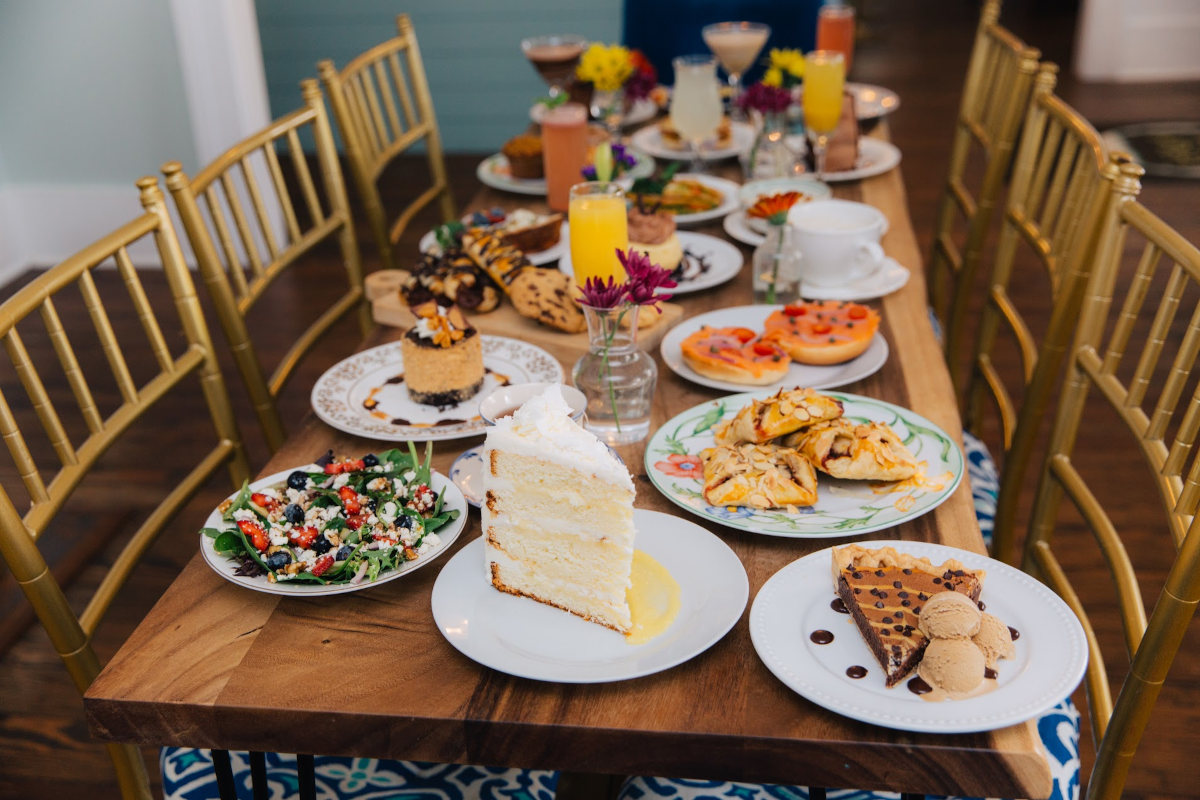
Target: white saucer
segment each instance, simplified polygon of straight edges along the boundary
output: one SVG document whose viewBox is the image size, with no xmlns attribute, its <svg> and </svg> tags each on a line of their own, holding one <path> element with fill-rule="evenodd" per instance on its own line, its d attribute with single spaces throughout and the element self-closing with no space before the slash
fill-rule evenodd
<svg viewBox="0 0 1200 800">
<path fill-rule="evenodd" d="M 814 286 L 802 281 L 800 293 L 805 299 L 820 300 L 842 300 L 859 302 L 886 296 L 906 285 L 911 274 L 909 270 L 890 257 L 886 257 L 877 271 L 856 281 L 836 287 Z"/>
<path fill-rule="evenodd" d="M 766 240 L 765 234 L 758 232 L 749 226 L 749 218 L 744 210 L 739 210 L 726 216 L 723 221 L 723 228 L 730 237 L 737 241 L 755 248 Z"/>
</svg>

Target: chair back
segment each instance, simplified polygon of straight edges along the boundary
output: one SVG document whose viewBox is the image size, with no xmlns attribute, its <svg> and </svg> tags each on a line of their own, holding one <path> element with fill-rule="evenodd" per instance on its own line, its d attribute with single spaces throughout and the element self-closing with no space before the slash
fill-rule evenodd
<svg viewBox="0 0 1200 800">
<path fill-rule="evenodd" d="M 1110 161 L 1093 126 L 1053 93 L 1057 67 L 1045 63 L 1039 70 L 1023 126 L 982 309 L 965 392 L 964 425 L 976 435 L 981 435 L 989 402 L 998 410 L 1004 453 L 992 554 L 1006 561 L 1014 557 L 1015 518 L 1021 487 L 1050 401 L 1061 374 L 1063 356 L 1074 333 L 1081 296 L 1110 194 L 1103 187 L 1106 177 L 1114 178 L 1123 155 L 1114 155 Z M 1049 322 L 1036 333 L 1010 290 L 1018 286 L 1027 299 L 1041 287 L 1050 300 Z M 1007 386 L 995 359 L 1003 337 L 1019 357 L 1021 381 Z"/>
<path fill-rule="evenodd" d="M 1124 163 L 1114 184 L 1094 268 L 1088 282 L 1061 397 L 1035 501 L 1032 524 L 1024 551 L 1026 567 L 1057 590 L 1079 615 L 1089 638 L 1089 660 L 1086 683 L 1097 757 L 1088 788 L 1088 798 L 1118 798 L 1154 704 L 1200 599 L 1200 463 L 1193 445 L 1200 431 L 1200 391 L 1196 387 L 1196 354 L 1200 348 L 1200 251 L 1135 200 L 1141 168 Z M 1120 517 L 1126 534 L 1104 508 L 1117 499 L 1112 492 L 1094 491 L 1084 474 L 1095 475 L 1089 464 L 1097 454 L 1075 452 L 1080 430 L 1101 432 L 1110 449 L 1143 466 L 1162 503 L 1157 514 L 1139 509 L 1138 518 Z M 1114 703 L 1096 630 L 1090 624 L 1078 589 L 1097 594 L 1097 579 L 1072 584 L 1065 564 L 1078 564 L 1088 553 L 1111 574 L 1130 669 Z M 1147 616 L 1142 587 L 1129 554 L 1128 530 L 1137 526 L 1159 533 L 1173 556 L 1158 598 Z M 1098 553 L 1081 534 L 1065 529 L 1054 535 L 1062 498 L 1070 499 L 1094 538 Z M 1127 245 L 1141 254 L 1135 265 L 1124 263 Z M 1065 562 L 1057 557 L 1066 547 L 1072 555 Z"/>
<path fill-rule="evenodd" d="M 14 480 L 0 487 L 0 554 L 19 583 L 78 690 L 83 693 L 100 671 L 99 659 L 91 643 L 96 628 L 138 562 L 167 523 L 221 467 L 227 465 L 236 484 L 250 477 L 246 460 L 203 315 L 162 195 L 153 177 L 138 181 L 144 214 L 34 279 L 0 306 L 0 338 L 25 397 L 19 400 L 0 391 L 0 432 L 23 488 Z M 49 568 L 42 548 L 44 535 L 69 498 L 96 465 L 100 458 L 183 381 L 198 379 L 217 434 L 206 450 L 195 442 L 196 464 L 169 492 L 125 544 L 82 611 L 76 614 Z M 133 304 L 145 338 L 136 351 L 120 343 L 92 272 L 97 266 L 113 262 Z M 131 244 L 152 239 L 174 299 L 174 316 L 162 322 L 159 310 L 152 307 L 128 252 Z M 136 746 L 109 745 L 125 797 L 150 797 L 145 766 Z M 60 315 L 55 299 L 66 289 L 80 292 L 90 324 L 82 325 Z M 29 342 L 48 340 L 57 358 L 32 359 Z M 172 346 L 167 337 L 181 326 L 184 343 Z M 164 429 L 174 422 L 162 412 L 153 420 Z M 134 361 L 133 355 L 152 354 Z"/>
<path fill-rule="evenodd" d="M 444 221 L 455 219 L 457 213 L 446 172 L 440 134 L 415 31 L 407 13 L 397 16 L 398 36 L 361 53 L 339 72 L 331 60 L 322 60 L 317 67 L 330 102 L 354 180 L 385 268 L 397 267 L 392 248 L 416 214 L 437 199 Z M 424 141 L 430 176 L 430 185 L 411 201 L 389 226 L 378 187 L 379 176 L 395 158 Z"/>
<path fill-rule="evenodd" d="M 236 144 L 190 179 L 178 162 L 168 162 L 162 169 L 238 368 L 272 453 L 283 443 L 285 432 L 276 401 L 302 359 L 341 318 L 357 308 L 364 335 L 371 325 L 363 287 L 362 266 L 339 163 L 319 85 L 312 79 L 302 82 L 304 107 L 279 119 L 257 133 Z M 257 353 L 246 322 L 250 316 L 276 316 L 280 310 L 255 311 L 258 302 L 276 280 L 305 255 L 329 239 L 336 239 L 345 271 L 344 291 L 322 285 L 318 291 L 333 299 L 325 311 L 297 336 L 269 376 Z M 309 134 L 314 142 L 322 199 L 301 143 L 301 132 Z M 287 152 L 295 183 L 286 180 L 279 153 Z"/>
<path fill-rule="evenodd" d="M 955 386 L 961 388 L 958 359 L 968 316 L 968 305 L 987 234 L 1009 167 L 1016 138 L 1025 111 L 1040 53 L 1028 46 L 999 24 L 1001 0 L 987 0 L 983 6 L 968 67 L 955 128 L 947 175 L 935 222 L 929 270 L 930 303 L 943 329 L 945 351 Z M 981 163 L 982 179 L 978 168 L 972 169 L 977 160 Z"/>
</svg>

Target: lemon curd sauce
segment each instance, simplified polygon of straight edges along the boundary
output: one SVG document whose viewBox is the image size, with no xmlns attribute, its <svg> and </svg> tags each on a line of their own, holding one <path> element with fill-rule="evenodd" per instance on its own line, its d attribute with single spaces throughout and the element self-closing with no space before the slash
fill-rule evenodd
<svg viewBox="0 0 1200 800">
<path fill-rule="evenodd" d="M 633 625 L 631 631 L 626 637 L 628 644 L 643 644 L 658 636 L 670 627 L 680 610 L 680 585 L 662 565 L 643 551 L 634 551 L 630 588 L 626 591 Z"/>
</svg>

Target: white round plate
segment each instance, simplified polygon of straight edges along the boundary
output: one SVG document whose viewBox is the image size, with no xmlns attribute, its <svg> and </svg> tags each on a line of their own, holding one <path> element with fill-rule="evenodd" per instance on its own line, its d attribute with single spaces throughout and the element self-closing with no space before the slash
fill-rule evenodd
<svg viewBox="0 0 1200 800">
<path fill-rule="evenodd" d="M 678 179 L 688 179 L 693 180 L 722 193 L 722 201 L 717 207 L 704 211 L 674 215 L 677 225 L 685 226 L 719 218 L 739 208 L 740 204 L 738 196 L 740 185 L 733 181 L 719 177 L 695 173 L 678 173 L 674 177 Z"/>
<path fill-rule="evenodd" d="M 901 151 L 892 143 L 863 135 L 859 140 L 859 157 L 855 169 L 827 172 L 824 180 L 829 183 L 853 181 L 884 174 L 900 164 L 901 160 Z M 787 145 L 796 153 L 802 155 L 807 151 L 807 143 L 803 136 L 787 136 Z"/>
<path fill-rule="evenodd" d="M 433 471 L 431 488 L 440 493 L 444 491 L 443 508 L 459 510 L 459 517 L 448 522 L 436 533 L 441 541 L 438 547 L 424 554 L 415 561 L 407 562 L 398 568 L 382 574 L 374 582 L 328 585 L 303 582 L 270 582 L 265 574 L 254 577 L 234 575 L 237 563 L 214 550 L 215 540 L 201 533 L 201 553 L 207 564 L 222 577 L 235 584 L 260 592 L 279 595 L 317 596 L 341 594 L 368 589 L 396 579 L 414 571 L 435 560 L 448 550 L 464 528 L 468 510 L 465 498 L 456 486 L 442 474 Z M 285 483 L 289 474 L 296 469 L 303 469 L 307 464 L 270 475 L 250 484 L 252 491 Z M 219 509 L 214 509 L 204 523 L 204 527 L 221 528 L 224 524 Z M 229 497 L 236 497 L 236 492 Z"/>
<path fill-rule="evenodd" d="M 552 246 L 543 250 L 525 253 L 526 258 L 534 265 L 538 266 L 550 263 L 559 259 L 569 246 L 568 231 L 568 225 L 565 220 L 561 226 L 560 240 Z M 437 242 L 435 230 L 430 230 L 419 241 L 419 250 L 423 253 L 439 253 L 441 249 Z"/>
<path fill-rule="evenodd" d="M 563 373 L 558 361 L 547 352 L 531 344 L 511 338 L 483 335 L 481 342 L 486 373 L 482 388 L 476 396 L 453 406 L 441 407 L 419 404 L 410 399 L 402 378 L 404 370 L 400 342 L 396 341 L 357 353 L 333 366 L 318 379 L 312 391 L 311 402 L 317 416 L 332 427 L 351 434 L 380 441 L 417 441 L 457 439 L 483 432 L 485 424 L 478 414 L 478 399 L 504 383 L 561 382 Z M 370 411 L 363 406 L 374 388 L 376 406 Z"/>
<path fill-rule="evenodd" d="M 887 528 L 922 516 L 949 498 L 963 477 L 964 465 L 962 452 L 949 436 L 932 422 L 911 411 L 880 400 L 839 392 L 825 392 L 843 403 L 845 416 L 854 420 L 886 422 L 921 464 L 917 475 L 907 480 L 894 482 L 849 481 L 818 474 L 818 501 L 811 507 L 799 508 L 794 512 L 708 505 L 702 496 L 703 476 L 699 453 L 713 444 L 713 427 L 755 399 L 765 399 L 775 392 L 769 390 L 729 396 L 701 404 L 674 417 L 652 434 L 645 451 L 646 472 L 652 483 L 665 497 L 696 516 L 730 527 L 766 535 L 799 538 L 849 537 Z"/>
<path fill-rule="evenodd" d="M 483 539 L 478 538 L 465 545 L 440 571 L 431 595 L 435 624 L 451 644 L 470 659 L 504 673 L 529 679 L 567 683 L 599 683 L 630 679 L 666 670 L 699 655 L 721 639 L 742 615 L 750 592 L 745 571 L 736 554 L 715 535 L 688 520 L 664 513 L 635 508 L 636 548 L 656 559 L 680 585 L 680 611 L 668 629 L 645 644 L 630 645 L 621 634 L 551 606 L 495 590 L 486 575 Z"/>
<path fill-rule="evenodd" d="M 872 541 L 869 546 L 888 546 L 938 563 L 953 557 L 969 568 L 984 568 L 987 572 L 981 597 L 988 611 L 1019 632 L 1015 659 L 1000 660 L 995 690 L 972 697 L 931 703 L 908 691 L 905 681 L 886 689 L 883 672 L 849 615 L 833 611 L 829 604 L 836 595 L 830 578 L 830 549 L 818 551 L 789 564 L 769 579 L 757 593 L 750 615 L 750 630 L 754 647 L 766 667 L 792 690 L 822 707 L 851 718 L 894 729 L 945 734 L 985 731 L 1013 725 L 1036 717 L 1071 694 L 1084 674 L 1088 658 L 1084 629 L 1068 606 L 1052 591 L 1028 575 L 1004 563 L 967 551 L 931 543 L 900 541 Z M 817 645 L 808 638 L 818 628 L 834 633 L 834 641 L 827 645 Z M 868 675 L 855 681 L 844 670 L 854 665 L 866 667 Z"/>
<path fill-rule="evenodd" d="M 909 281 L 910 271 L 890 257 L 885 257 L 879 269 L 869 275 L 850 283 L 835 287 L 816 286 L 802 281 L 800 292 L 803 297 L 814 300 L 841 300 L 858 302 L 883 297 L 902 288 Z"/>
<path fill-rule="evenodd" d="M 686 258 L 692 257 L 707 259 L 710 265 L 707 271 L 692 279 L 680 281 L 676 287 L 671 289 L 661 289 L 659 293 L 676 295 L 699 291 L 723 284 L 736 276 L 743 266 L 744 260 L 742 253 L 736 247 L 721 239 L 709 235 L 679 230 L 678 236 Z M 561 272 L 573 277 L 573 267 L 569 250 L 559 260 L 558 265 Z"/>
<path fill-rule="evenodd" d="M 900 99 L 897 93 L 887 88 L 876 85 L 851 82 L 845 84 L 846 90 L 854 94 L 855 98 L 856 117 L 861 120 L 867 120 L 882 117 L 895 111 L 900 107 Z"/>
<path fill-rule="evenodd" d="M 476 508 L 480 507 L 482 502 L 482 480 L 483 476 L 482 447 L 475 447 L 465 451 L 458 456 L 450 467 L 449 477 L 462 493 L 467 503 Z"/>
<path fill-rule="evenodd" d="M 723 221 L 723 228 L 728 235 L 735 240 L 752 247 L 756 247 L 764 243 L 766 235 L 750 227 L 749 218 L 744 210 L 738 210 L 726 216 Z"/>
<path fill-rule="evenodd" d="M 658 125 L 650 125 L 637 130 L 630 138 L 631 145 L 657 158 L 677 160 L 690 160 L 692 156 L 691 148 L 676 149 L 665 146 Z M 735 157 L 749 150 L 754 141 L 755 131 L 752 125 L 742 122 L 732 122 L 730 145 L 718 149 L 713 142 L 701 147 L 700 158 L 706 161 Z"/>
<path fill-rule="evenodd" d="M 768 315 L 782 306 L 776 305 L 750 305 L 715 310 L 689 318 L 675 325 L 664 337 L 660 345 L 660 351 L 664 361 L 671 370 L 681 377 L 700 385 L 732 392 L 742 392 L 755 387 L 706 377 L 692 369 L 683 359 L 681 347 L 683 341 L 701 327 L 744 327 L 761 332 Z M 847 385 L 872 375 L 882 367 L 889 355 L 889 348 L 883 336 L 877 334 L 865 352 L 850 361 L 837 365 L 821 366 L 792 363 L 786 376 L 780 382 L 761 388 L 775 390 L 783 387 L 802 386 L 817 389 L 833 388 Z"/>
<path fill-rule="evenodd" d="M 547 192 L 545 179 L 520 179 L 512 177 L 507 159 L 502 153 L 496 153 L 482 160 L 476 169 L 476 176 L 484 184 L 492 188 L 513 193 L 544 197 Z M 653 173 L 655 166 L 653 159 L 649 156 L 636 150 L 627 150 L 636 160 L 635 166 L 619 178 L 617 182 L 628 188 L 636 178 L 647 177 Z"/>
</svg>

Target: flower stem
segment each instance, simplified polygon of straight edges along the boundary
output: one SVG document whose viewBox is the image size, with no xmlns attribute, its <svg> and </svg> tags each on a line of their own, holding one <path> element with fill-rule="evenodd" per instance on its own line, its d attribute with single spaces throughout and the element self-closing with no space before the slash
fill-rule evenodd
<svg viewBox="0 0 1200 800">
<path fill-rule="evenodd" d="M 777 300 L 776 287 L 778 279 L 780 258 L 783 245 L 783 227 L 780 225 L 771 225 L 776 237 L 776 251 L 772 266 L 771 279 L 768 285 L 766 300 L 767 304 L 775 304 Z"/>
<path fill-rule="evenodd" d="M 611 366 L 609 360 L 609 349 L 622 322 L 629 309 L 629 304 L 622 306 L 621 310 L 610 328 L 604 332 L 605 342 L 602 358 L 604 366 L 607 373 L 606 380 L 610 404 L 617 433 L 621 433 L 621 428 L 615 391 L 612 380 Z"/>
</svg>

